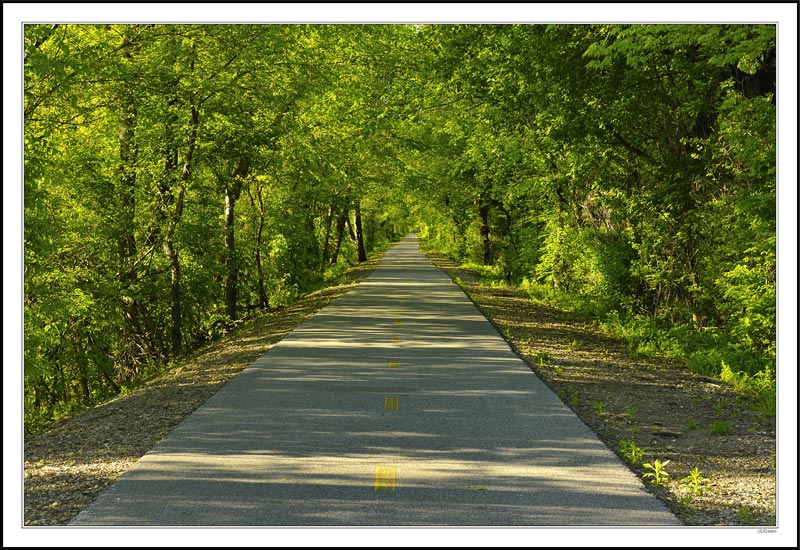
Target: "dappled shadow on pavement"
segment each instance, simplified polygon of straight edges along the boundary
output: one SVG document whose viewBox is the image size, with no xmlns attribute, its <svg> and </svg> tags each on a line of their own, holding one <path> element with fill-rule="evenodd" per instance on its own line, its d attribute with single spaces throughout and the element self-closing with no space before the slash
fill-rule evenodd
<svg viewBox="0 0 800 550">
<path fill-rule="evenodd" d="M 577 417 L 534 376 L 458 288 L 416 251 L 416 243 L 407 241 L 386 254 L 384 264 L 355 290 L 318 313 L 255 362 L 193 414 L 75 520 L 77 525 L 675 525 L 679 524 Z"/>
</svg>

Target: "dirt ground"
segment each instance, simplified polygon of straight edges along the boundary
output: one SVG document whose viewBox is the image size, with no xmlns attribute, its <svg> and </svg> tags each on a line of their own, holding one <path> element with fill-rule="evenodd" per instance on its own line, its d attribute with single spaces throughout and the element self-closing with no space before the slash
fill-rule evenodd
<svg viewBox="0 0 800 550">
<path fill-rule="evenodd" d="M 687 525 L 776 525 L 775 419 L 764 419 L 738 402 L 736 396 L 718 381 L 690 375 L 680 364 L 630 356 L 623 342 L 612 340 L 567 314 L 535 304 L 520 290 L 480 286 L 477 276 L 438 256 L 434 262 L 462 281 L 462 287 L 543 381 L 554 390 L 612 450 L 619 452 L 619 441 L 630 441 L 643 450 L 643 463 L 666 462 L 667 481 L 664 486 L 648 485 Z M 24 442 L 24 526 L 63 526 L 168 433 L 227 382 L 308 317 L 350 289 L 352 284 L 369 274 L 381 257 L 377 256 L 350 273 L 347 284 L 308 295 L 284 310 L 267 313 L 191 356 L 184 363 L 132 391 L 62 421 Z M 704 480 L 702 494 L 691 495 L 681 490 L 682 480 L 696 466 Z M 714 422 L 726 422 L 731 431 L 717 436 L 710 432 Z M 640 475 L 648 472 L 641 466 L 632 469 Z"/>
</svg>

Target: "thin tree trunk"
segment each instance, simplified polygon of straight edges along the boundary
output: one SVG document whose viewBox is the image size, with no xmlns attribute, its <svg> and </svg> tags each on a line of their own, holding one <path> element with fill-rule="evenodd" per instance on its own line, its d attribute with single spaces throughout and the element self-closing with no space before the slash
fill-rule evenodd
<svg viewBox="0 0 800 550">
<path fill-rule="evenodd" d="M 326 228 L 323 247 L 322 250 L 320 266 L 321 270 L 325 269 L 326 265 L 329 265 L 330 243 L 330 239 L 332 231 L 334 214 L 335 210 L 333 203 L 329 208 L 329 212 L 327 217 L 325 226 Z"/>
<path fill-rule="evenodd" d="M 174 202 L 174 209 L 167 223 L 162 242 L 163 249 L 168 261 L 170 269 L 171 351 L 173 355 L 179 355 L 182 349 L 182 317 L 181 294 L 181 269 L 179 255 L 173 242 L 175 230 L 182 216 L 186 183 L 190 177 L 199 120 L 199 110 L 192 104 L 191 111 L 191 121 L 188 134 L 185 160 L 180 172 L 177 196 L 174 195 L 170 182 L 172 182 L 179 168 L 177 146 L 173 146 L 173 126 L 169 124 L 167 130 L 168 136 L 165 154 L 165 169 L 163 193 L 169 203 Z"/>
<path fill-rule="evenodd" d="M 347 222 L 347 214 L 340 214 L 337 220 L 336 231 L 336 242 L 330 261 L 330 265 L 334 265 L 337 263 L 339 254 L 341 249 L 341 245 L 343 238 L 344 234 L 345 226 Z"/>
<path fill-rule="evenodd" d="M 237 296 L 237 285 L 238 271 L 235 258 L 235 239 L 234 235 L 235 207 L 235 201 L 234 190 L 230 188 L 226 188 L 225 201 L 225 214 L 226 228 L 225 239 L 226 261 L 227 272 L 226 274 L 224 291 L 225 295 L 226 312 L 229 318 L 236 320 L 237 316 L 236 306 Z"/>
<path fill-rule="evenodd" d="M 264 222 L 265 216 L 262 192 L 262 187 L 259 185 L 257 192 L 259 207 L 259 219 L 256 237 L 256 246 L 255 259 L 257 268 L 258 282 L 259 307 L 262 309 L 267 307 L 268 302 L 268 298 L 266 294 L 266 289 L 261 256 L 261 250 Z"/>
<path fill-rule="evenodd" d="M 225 191 L 225 217 L 226 225 L 225 244 L 227 271 L 225 282 L 225 295 L 226 313 L 231 320 L 237 320 L 238 278 L 238 263 L 235 256 L 235 236 L 234 232 L 235 216 L 235 204 L 239 197 L 242 187 L 242 180 L 249 171 L 249 162 L 242 156 L 238 161 L 231 180 Z"/>
<path fill-rule="evenodd" d="M 135 139 L 137 115 L 134 100 L 130 93 L 124 92 L 120 101 L 118 130 L 119 156 L 119 226 L 118 243 L 119 257 L 118 280 L 122 288 L 119 305 L 122 316 L 122 324 L 119 335 L 119 348 L 116 354 L 115 364 L 120 376 L 124 379 L 131 377 L 135 368 L 135 345 L 138 310 L 135 297 L 128 292 L 137 279 L 137 265 L 136 261 L 137 249 L 134 228 L 136 183 L 137 179 L 136 166 L 138 151 Z"/>
<path fill-rule="evenodd" d="M 491 260 L 490 237 L 490 231 L 488 218 L 489 212 L 489 206 L 483 202 L 480 197 L 476 199 L 476 207 L 479 220 L 479 227 L 482 245 L 482 261 L 484 265 L 488 265 Z"/>
<path fill-rule="evenodd" d="M 361 263 L 367 260 L 364 243 L 364 239 L 360 207 L 360 203 L 357 201 L 355 205 L 355 227 L 356 233 L 357 255 L 357 261 Z"/>
<path fill-rule="evenodd" d="M 350 217 L 349 211 L 346 218 L 346 224 L 349 238 L 354 248 L 357 249 L 357 239 L 356 234 L 354 230 L 354 223 Z"/>
</svg>

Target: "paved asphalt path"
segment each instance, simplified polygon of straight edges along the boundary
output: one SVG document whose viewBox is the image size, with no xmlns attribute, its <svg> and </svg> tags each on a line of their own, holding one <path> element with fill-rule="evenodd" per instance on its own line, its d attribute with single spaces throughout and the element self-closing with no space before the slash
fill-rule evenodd
<svg viewBox="0 0 800 550">
<path fill-rule="evenodd" d="M 530 370 L 450 278 L 421 254 L 413 234 L 388 252 L 380 266 L 358 286 L 308 320 L 242 372 L 158 444 L 72 521 L 73 525 L 116 526 L 367 526 L 415 525 L 420 526 L 677 526 L 681 523 Z"/>
</svg>

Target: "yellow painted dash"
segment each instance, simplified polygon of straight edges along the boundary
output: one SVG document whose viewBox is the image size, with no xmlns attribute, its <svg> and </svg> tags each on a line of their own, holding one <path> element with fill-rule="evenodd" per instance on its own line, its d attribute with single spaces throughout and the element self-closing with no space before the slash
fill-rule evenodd
<svg viewBox="0 0 800 550">
<path fill-rule="evenodd" d="M 393 343 L 400 343 L 401 341 L 401 339 L 397 337 L 393 337 L 391 341 Z"/>
<path fill-rule="evenodd" d="M 398 327 L 403 325 L 403 322 L 401 321 L 396 321 L 392 324 L 394 324 L 394 326 L 398 326 Z"/>
<path fill-rule="evenodd" d="M 400 361 L 396 361 L 390 360 L 388 362 L 388 367 L 391 368 L 399 368 L 400 366 Z"/>
<path fill-rule="evenodd" d="M 395 492 L 396 484 L 396 466 L 380 466 L 376 468 L 374 487 L 374 492 L 382 491 Z"/>
<path fill-rule="evenodd" d="M 384 402 L 384 410 L 399 410 L 399 397 L 385 397 Z"/>
</svg>

